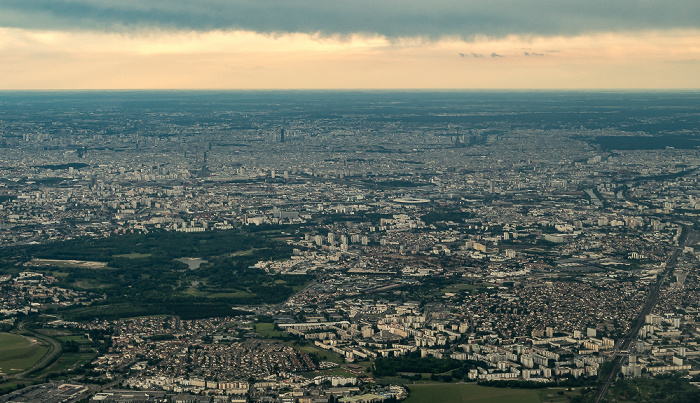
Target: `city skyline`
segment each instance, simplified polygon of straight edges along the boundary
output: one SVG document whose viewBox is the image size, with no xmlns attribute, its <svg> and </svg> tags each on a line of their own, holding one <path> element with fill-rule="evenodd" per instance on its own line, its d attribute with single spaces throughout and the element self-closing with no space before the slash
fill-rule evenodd
<svg viewBox="0 0 700 403">
<path fill-rule="evenodd" d="M 700 401 L 700 269 L 700 181 L 699 91 L 610 92 L 606 91 L 175 91 L 5 91 L 0 106 L 0 402 L 183 402 L 220 403 L 453 402 L 507 391 L 516 400 L 539 402 L 660 401 Z"/>
</svg>

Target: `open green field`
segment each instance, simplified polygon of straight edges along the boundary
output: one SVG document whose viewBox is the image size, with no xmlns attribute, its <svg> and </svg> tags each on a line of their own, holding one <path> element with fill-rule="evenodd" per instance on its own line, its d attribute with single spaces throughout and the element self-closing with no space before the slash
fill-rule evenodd
<svg viewBox="0 0 700 403">
<path fill-rule="evenodd" d="M 340 364 L 344 363 L 344 359 L 333 352 L 322 349 L 312 344 L 308 344 L 304 346 L 296 345 L 292 342 L 284 343 L 290 346 L 299 351 L 305 352 L 308 354 L 316 354 L 321 361 L 327 361 Z"/>
<path fill-rule="evenodd" d="M 358 376 L 342 368 L 334 368 L 326 370 L 320 371 L 323 375 L 338 376 L 350 378 L 357 378 Z"/>
<path fill-rule="evenodd" d="M 243 291 L 237 291 L 235 292 L 212 293 L 205 295 L 206 298 L 215 299 L 228 299 L 239 298 L 237 299 L 244 298 L 252 298 L 257 296 L 257 294 Z"/>
<path fill-rule="evenodd" d="M 471 294 L 479 290 L 479 287 L 476 286 L 471 284 L 459 283 L 454 283 L 456 284 L 451 284 L 445 287 L 441 290 L 443 293 L 448 292 L 456 292 L 464 290 L 468 290 Z"/>
<path fill-rule="evenodd" d="M 118 257 L 132 259 L 150 258 L 152 255 L 151 253 L 129 253 L 127 254 L 121 254 L 113 255 L 113 257 Z"/>
<path fill-rule="evenodd" d="M 358 376 L 342 368 L 332 368 L 332 369 L 312 371 L 301 372 L 297 374 L 305 377 L 311 379 L 318 376 L 339 376 L 349 378 L 355 378 Z"/>
<path fill-rule="evenodd" d="M 199 302 L 166 302 L 154 304 L 141 303 L 143 304 L 118 303 L 103 305 L 97 305 L 82 307 L 77 307 L 63 312 L 65 318 L 76 321 L 89 320 L 96 318 L 112 319 L 119 318 L 149 317 L 166 315 L 168 316 L 175 315 L 179 316 L 183 319 L 196 319 L 200 318 L 233 315 L 237 315 L 243 312 L 232 308 L 230 304 L 213 301 L 205 303 Z"/>
<path fill-rule="evenodd" d="M 48 367 L 32 375 L 41 376 L 51 373 L 59 373 L 68 370 L 81 367 L 95 359 L 97 355 L 94 353 L 64 353 L 59 356 L 59 358 Z"/>
<path fill-rule="evenodd" d="M 101 289 L 110 288 L 111 286 L 110 284 L 102 283 L 98 281 L 90 279 L 84 279 L 86 280 L 77 281 L 73 283 L 74 286 L 83 289 L 88 290 Z"/>
<path fill-rule="evenodd" d="M 214 293 L 210 292 L 197 290 L 193 288 L 190 288 L 183 292 L 183 295 L 213 299 L 222 298 L 220 299 L 243 298 L 252 298 L 257 296 L 257 294 L 244 291 L 240 290 L 229 292 L 218 292 Z"/>
<path fill-rule="evenodd" d="M 42 358 L 48 352 L 48 347 L 34 342 L 22 336 L 8 333 L 0 333 L 0 372 L 8 374 L 20 372 L 29 368 Z"/>
<path fill-rule="evenodd" d="M 257 249 L 255 248 L 251 248 L 249 249 L 240 251 L 234 252 L 236 253 L 231 254 L 231 256 L 251 256 L 255 253 Z"/>
<path fill-rule="evenodd" d="M 287 334 L 285 332 L 274 330 L 274 323 L 256 323 L 254 326 L 257 333 L 266 338 L 278 338 L 283 337 Z"/>
<path fill-rule="evenodd" d="M 404 402 L 409 403 L 430 403 L 434 402 L 449 403 L 508 403 L 512 402 L 525 403 L 540 403 L 540 398 L 537 390 L 500 388 L 487 387 L 471 384 L 449 384 L 441 383 L 439 384 L 426 384 L 410 385 L 410 397 Z"/>
<path fill-rule="evenodd" d="M 73 334 L 67 330 L 53 329 L 42 328 L 35 330 L 39 333 L 43 335 L 51 337 L 60 336 L 69 336 Z"/>
<path fill-rule="evenodd" d="M 700 402 L 700 389 L 690 384 L 687 379 L 684 379 L 678 374 L 669 376 L 653 379 L 648 378 L 628 379 L 617 382 L 611 386 L 606 397 L 612 402 Z"/>
<path fill-rule="evenodd" d="M 473 284 L 463 283 L 454 283 L 446 286 L 441 289 L 441 293 L 449 292 L 453 292 L 466 291 L 473 294 L 478 293 L 486 292 L 489 287 L 494 287 L 497 285 L 486 283 Z"/>
<path fill-rule="evenodd" d="M 0 383 L 0 395 L 11 392 L 17 389 L 17 383 L 11 382 L 6 382 L 4 383 Z"/>
<path fill-rule="evenodd" d="M 410 385 L 408 386 L 412 388 L 412 381 L 405 378 L 397 377 L 384 377 L 380 378 L 376 378 L 375 380 L 376 384 L 381 385 Z"/>
<path fill-rule="evenodd" d="M 572 398 L 578 397 L 582 395 L 583 388 L 576 388 L 554 387 L 550 387 L 552 388 L 538 389 L 538 393 L 540 397 L 542 403 L 566 403 L 570 402 Z"/>
<path fill-rule="evenodd" d="M 46 266 L 64 268 L 72 268 L 95 269 L 103 269 L 107 267 L 107 263 L 103 262 L 95 261 L 73 260 L 53 259 L 33 259 L 28 263 L 32 266 L 38 266 L 36 267 Z"/>
<path fill-rule="evenodd" d="M 63 342 L 74 341 L 80 344 L 88 344 L 89 340 L 83 335 L 62 335 L 64 336 L 59 336 L 55 338 Z"/>
</svg>

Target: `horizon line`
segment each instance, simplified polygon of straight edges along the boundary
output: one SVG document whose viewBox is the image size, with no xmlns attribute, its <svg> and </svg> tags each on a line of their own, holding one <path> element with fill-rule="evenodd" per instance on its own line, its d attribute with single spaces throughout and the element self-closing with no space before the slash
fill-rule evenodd
<svg viewBox="0 0 700 403">
<path fill-rule="evenodd" d="M 15 89 L 0 89 L 0 93 L 17 92 L 96 92 L 100 91 L 113 92 L 126 92 L 130 91 L 147 92 L 169 91 L 188 92 L 192 91 L 213 92 L 307 92 L 321 91 L 354 92 L 478 92 L 700 92 L 700 88 L 615 88 L 440 88 L 435 88 L 37 88 Z"/>
</svg>

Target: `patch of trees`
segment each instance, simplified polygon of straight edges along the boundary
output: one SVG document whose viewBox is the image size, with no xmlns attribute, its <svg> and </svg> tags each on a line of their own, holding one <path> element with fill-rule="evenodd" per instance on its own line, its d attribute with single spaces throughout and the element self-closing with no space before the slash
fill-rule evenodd
<svg viewBox="0 0 700 403">
<path fill-rule="evenodd" d="M 546 383 L 540 382 L 527 381 L 519 380 L 505 380 L 501 381 L 479 381 L 478 384 L 484 386 L 504 388 L 514 388 L 533 389 L 546 388 L 549 386 L 551 386 Z"/>
<path fill-rule="evenodd" d="M 291 247 L 278 241 L 257 234 L 241 232 L 237 230 L 211 231 L 197 233 L 187 233 L 167 231 L 157 231 L 146 234 L 128 234 L 103 238 L 92 238 L 86 237 L 73 240 L 36 245 L 18 247 L 13 249 L 13 253 L 20 256 L 50 259 L 63 259 L 92 260 L 110 262 L 117 256 L 135 253 L 151 255 L 156 258 L 171 259 L 182 257 L 200 257 L 204 259 L 253 248 L 258 249 L 268 248 L 276 250 L 283 250 L 291 255 Z M 263 229 L 255 228 L 256 232 Z"/>
<path fill-rule="evenodd" d="M 666 136 L 599 136 L 595 138 L 595 142 L 601 146 L 605 150 L 646 150 L 663 149 L 666 147 L 671 147 L 679 149 L 690 149 L 700 147 L 700 140 L 690 137 L 664 135 Z"/>
<path fill-rule="evenodd" d="M 242 313 L 231 309 L 231 305 L 281 302 L 287 299 L 295 290 L 309 281 L 311 277 L 268 274 L 264 270 L 253 267 L 260 260 L 278 259 L 290 257 L 292 248 L 285 243 L 271 238 L 266 234 L 277 229 L 269 229 L 256 233 L 242 232 L 234 230 L 193 233 L 158 232 L 147 234 L 133 234 L 100 239 L 83 239 L 40 245 L 19 247 L 9 250 L 18 260 L 32 257 L 104 261 L 108 263 L 107 268 L 95 269 L 77 267 L 57 269 L 68 273 L 59 282 L 60 286 L 92 291 L 106 296 L 106 300 L 89 307 L 75 307 L 59 310 L 75 320 L 103 319 L 154 314 L 169 314 L 188 319 L 236 315 Z M 201 257 L 210 261 L 195 270 L 189 270 L 187 265 L 175 259 L 181 257 Z M 192 282 L 199 282 L 199 286 L 192 292 Z M 47 271 L 58 270 L 54 267 L 46 267 Z M 240 251 L 247 252 L 239 255 L 233 254 Z"/>
<path fill-rule="evenodd" d="M 412 353 L 402 357 L 395 357 L 379 358 L 373 363 L 372 372 L 376 377 L 391 377 L 403 372 L 414 373 L 430 373 L 435 376 L 435 380 L 442 380 L 448 382 L 453 378 L 461 379 L 467 374 L 469 370 L 478 367 L 476 366 L 486 367 L 486 364 L 478 361 L 460 361 L 452 359 L 440 359 L 433 357 L 420 357 L 420 353 Z"/>
<path fill-rule="evenodd" d="M 67 163 L 63 164 L 58 164 L 38 165 L 34 167 L 41 168 L 52 170 L 62 170 L 67 169 L 72 167 L 75 169 L 79 169 L 90 166 L 88 165 L 90 164 L 82 163 Z"/>
<path fill-rule="evenodd" d="M 63 351 L 70 353 L 76 353 L 80 351 L 80 344 L 77 342 L 73 340 L 69 340 L 62 343 L 62 347 Z"/>
<path fill-rule="evenodd" d="M 612 401 L 645 401 L 668 402 L 696 402 L 700 401 L 700 390 L 692 385 L 686 380 L 682 379 L 679 374 L 667 374 L 651 379 L 642 379 L 622 380 L 618 381 L 609 389 L 607 397 Z"/>
<path fill-rule="evenodd" d="M 433 224 L 440 221 L 452 221 L 456 223 L 461 223 L 463 219 L 468 219 L 472 217 L 472 213 L 457 211 L 432 211 L 422 216 L 421 219 L 428 225 Z"/>
<path fill-rule="evenodd" d="M 131 302 L 111 303 L 107 301 L 101 305 L 94 305 L 87 307 L 72 308 L 62 311 L 62 315 L 71 321 L 87 321 L 95 319 L 111 320 L 128 317 L 159 315 L 171 315 L 178 316 L 184 320 L 246 315 L 250 312 L 232 308 L 231 304 L 222 302 L 198 302 L 195 298 L 194 302 L 166 301 L 154 303 L 145 303 L 137 301 Z"/>
</svg>

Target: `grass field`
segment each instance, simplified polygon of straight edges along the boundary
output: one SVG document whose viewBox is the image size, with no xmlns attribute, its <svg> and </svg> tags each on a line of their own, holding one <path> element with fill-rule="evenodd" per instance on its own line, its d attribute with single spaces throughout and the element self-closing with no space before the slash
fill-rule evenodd
<svg viewBox="0 0 700 403">
<path fill-rule="evenodd" d="M 230 254 L 230 256 L 234 256 L 238 257 L 243 256 L 251 256 L 259 249 L 251 248 L 247 250 L 238 251 L 234 253 Z"/>
<path fill-rule="evenodd" d="M 252 298 L 257 297 L 257 294 L 243 291 L 235 291 L 237 292 L 221 293 L 213 293 L 206 295 L 206 298 L 215 299 L 220 298 L 224 299 L 235 298 L 239 299 L 242 298 Z"/>
<path fill-rule="evenodd" d="M 23 371 L 29 368 L 42 358 L 48 352 L 48 347 L 32 341 L 25 337 L 8 333 L 0 333 L 0 371 L 6 374 L 10 374 Z"/>
<path fill-rule="evenodd" d="M 64 336 L 55 337 L 58 339 L 63 342 L 72 341 L 74 341 L 80 344 L 88 344 L 89 340 L 83 335 L 62 335 Z"/>
<path fill-rule="evenodd" d="M 358 376 L 354 374 L 341 368 L 332 368 L 332 369 L 312 371 L 301 372 L 296 374 L 311 379 L 318 376 L 339 376 L 349 378 L 355 378 Z"/>
<path fill-rule="evenodd" d="M 130 253 L 128 254 L 123 254 L 113 255 L 113 257 L 135 259 L 147 258 L 152 256 L 152 254 L 150 253 Z"/>
<path fill-rule="evenodd" d="M 456 292 L 464 290 L 467 290 L 472 293 L 478 290 L 478 287 L 471 284 L 459 283 L 455 283 L 457 284 L 451 284 L 445 287 L 440 291 L 445 292 Z"/>
<path fill-rule="evenodd" d="M 61 336 L 70 336 L 72 333 L 68 331 L 64 330 L 56 329 L 51 329 L 41 328 L 43 329 L 38 329 L 36 330 L 37 332 L 50 337 Z"/>
<path fill-rule="evenodd" d="M 344 359 L 335 353 L 333 352 L 322 349 L 312 344 L 308 344 L 304 346 L 298 345 L 294 345 L 293 342 L 288 342 L 284 343 L 290 346 L 299 351 L 305 352 L 309 354 L 315 353 L 319 357 L 321 361 L 327 361 L 340 364 L 344 363 Z"/>
<path fill-rule="evenodd" d="M 200 291 L 193 288 L 190 288 L 183 292 L 184 296 L 185 295 L 196 297 L 203 297 L 211 299 L 215 299 L 220 298 L 224 299 L 233 298 L 252 298 L 257 296 L 257 294 L 244 291 L 222 292 L 217 293 L 213 293 L 205 291 Z"/>
<path fill-rule="evenodd" d="M 286 334 L 285 332 L 274 330 L 274 323 L 257 323 L 253 326 L 255 326 L 255 331 L 262 336 L 266 338 L 279 338 L 285 336 Z"/>
<path fill-rule="evenodd" d="M 512 402 L 525 403 L 540 403 L 541 400 L 536 390 L 522 389 L 496 388 L 469 384 L 442 384 L 428 384 L 410 385 L 410 397 L 404 402 L 409 403 L 430 403 L 434 402 L 449 403 L 508 403 Z"/>
<path fill-rule="evenodd" d="M 488 287 L 493 286 L 489 284 L 482 284 L 476 285 L 464 283 L 454 283 L 447 286 L 441 289 L 441 293 L 452 292 L 450 293 L 457 292 L 465 290 L 472 294 L 477 293 L 485 292 Z"/>
<path fill-rule="evenodd" d="M 51 373 L 58 373 L 67 370 L 81 367 L 95 359 L 97 355 L 93 353 L 62 353 L 57 360 L 48 367 L 34 374 L 36 376 L 42 376 Z"/>
<path fill-rule="evenodd" d="M 375 382 L 379 385 L 409 385 L 413 382 L 405 378 L 397 377 L 381 377 L 383 378 L 379 378 L 375 379 Z"/>
<path fill-rule="evenodd" d="M 107 263 L 95 261 L 73 260 L 48 259 L 32 259 L 31 265 L 40 267 L 43 266 L 53 266 L 61 268 L 73 268 L 96 269 L 103 269 L 107 267 Z"/>
<path fill-rule="evenodd" d="M 150 312 L 146 312 L 143 308 L 134 306 L 127 303 L 121 303 L 117 304 L 114 304 L 99 306 L 77 307 L 71 310 L 70 315 L 71 320 L 80 320 L 91 319 L 96 316 L 109 317 L 130 317 L 151 316 Z"/>
<path fill-rule="evenodd" d="M 0 395 L 11 392 L 17 389 L 17 384 L 13 382 L 6 382 L 4 383 L 0 383 Z"/>
<path fill-rule="evenodd" d="M 80 280 L 82 281 L 77 281 L 73 283 L 74 286 L 83 289 L 100 289 L 109 288 L 113 285 L 97 282 L 99 281 L 91 280 Z"/>
<path fill-rule="evenodd" d="M 332 368 L 334 369 L 330 369 L 322 371 L 323 375 L 338 376 L 349 378 L 355 378 L 358 376 L 354 374 L 341 368 Z"/>
<path fill-rule="evenodd" d="M 581 396 L 582 388 L 573 388 L 555 387 L 551 387 L 553 388 L 539 389 L 538 392 L 542 403 L 566 403 L 570 402 L 573 397 Z"/>
</svg>

